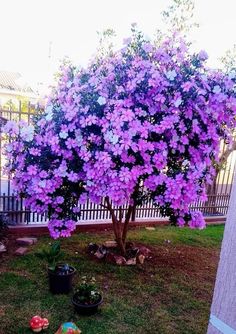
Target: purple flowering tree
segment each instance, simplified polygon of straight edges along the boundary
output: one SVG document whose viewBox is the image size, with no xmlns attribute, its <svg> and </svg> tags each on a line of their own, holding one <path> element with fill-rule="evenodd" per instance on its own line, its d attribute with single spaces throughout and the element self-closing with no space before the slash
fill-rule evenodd
<svg viewBox="0 0 236 334">
<path fill-rule="evenodd" d="M 176 35 L 166 39 L 161 45 L 156 45 L 144 39 L 142 35 L 133 28 L 133 35 L 125 41 L 124 47 L 120 50 L 91 62 L 87 69 L 77 69 L 70 66 L 63 68 L 57 87 L 49 99 L 44 113 L 36 116 L 31 126 L 9 122 L 4 129 L 12 139 L 6 148 L 9 161 L 8 172 L 12 174 L 15 188 L 18 194 L 25 196 L 27 206 L 40 213 L 47 211 L 49 215 L 49 229 L 53 238 L 68 237 L 75 228 L 79 205 L 88 199 L 100 205 L 105 197 L 105 206 L 111 214 L 115 238 L 122 253 L 125 254 L 125 242 L 133 208 L 151 198 L 164 216 L 169 216 L 171 224 L 201 229 L 206 225 L 200 212 L 190 212 L 189 205 L 198 199 L 206 200 L 206 185 L 212 181 L 215 173 L 215 166 L 218 160 L 220 139 L 230 141 L 232 132 L 235 126 L 236 101 L 235 94 L 235 76 L 211 70 L 204 65 L 208 55 L 203 51 L 197 54 L 191 54 L 185 42 Z M 121 208 L 124 204 L 127 208 L 124 216 Z"/>
</svg>

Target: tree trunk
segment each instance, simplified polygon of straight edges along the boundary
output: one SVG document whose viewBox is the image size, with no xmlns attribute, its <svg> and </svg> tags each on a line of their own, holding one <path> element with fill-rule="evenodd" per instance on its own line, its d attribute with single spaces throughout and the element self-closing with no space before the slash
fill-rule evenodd
<svg viewBox="0 0 236 334">
<path fill-rule="evenodd" d="M 225 228 L 220 257 L 215 286 L 213 300 L 211 308 L 211 314 L 207 334 L 236 333 L 236 236 L 236 173 L 232 190 Z"/>
<path fill-rule="evenodd" d="M 136 206 L 135 203 L 132 210 L 131 221 L 134 222 L 135 222 L 136 216 Z"/>
<path fill-rule="evenodd" d="M 114 234 L 119 248 L 122 255 L 125 256 L 126 252 L 126 240 L 128 228 L 133 208 L 130 204 L 129 206 L 126 214 L 124 224 L 123 221 L 123 211 L 121 207 L 119 208 L 119 212 L 118 214 L 119 218 L 117 217 L 108 197 L 104 200 L 106 200 L 107 208 L 111 214 L 112 221 Z"/>
</svg>

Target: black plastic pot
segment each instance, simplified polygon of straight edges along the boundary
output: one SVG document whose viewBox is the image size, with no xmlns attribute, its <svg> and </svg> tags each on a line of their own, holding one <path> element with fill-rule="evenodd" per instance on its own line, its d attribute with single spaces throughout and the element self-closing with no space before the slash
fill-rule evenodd
<svg viewBox="0 0 236 334">
<path fill-rule="evenodd" d="M 76 272 L 75 268 L 71 266 L 69 266 L 69 270 L 66 274 L 62 271 L 60 271 L 60 268 L 64 266 L 62 265 L 58 265 L 55 271 L 48 269 L 49 284 L 49 288 L 52 293 L 55 294 L 65 294 L 69 293 L 72 289 L 72 281 L 73 277 Z"/>
<path fill-rule="evenodd" d="M 98 306 L 103 302 L 103 299 L 101 295 L 99 301 L 95 304 L 87 305 L 81 304 L 77 302 L 75 296 L 77 294 L 74 294 L 72 298 L 72 303 L 74 306 L 76 312 L 82 315 L 91 315 L 95 314 L 98 310 Z"/>
</svg>

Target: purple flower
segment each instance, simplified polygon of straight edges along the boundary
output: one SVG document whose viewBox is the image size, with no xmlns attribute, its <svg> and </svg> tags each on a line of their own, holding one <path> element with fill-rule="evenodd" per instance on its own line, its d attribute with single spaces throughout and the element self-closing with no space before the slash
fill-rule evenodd
<svg viewBox="0 0 236 334">
<path fill-rule="evenodd" d="M 99 105 L 103 105 L 106 104 L 106 98 L 102 96 L 100 96 L 97 100 L 97 101 Z"/>
<path fill-rule="evenodd" d="M 88 200 L 99 204 L 107 196 L 114 205 L 121 206 L 133 203 L 136 190 L 144 185 L 144 190 L 164 212 L 169 212 L 172 223 L 182 227 L 187 225 L 191 228 L 202 228 L 206 225 L 200 212 L 188 212 L 191 203 L 200 199 L 205 201 L 206 185 L 211 182 L 215 175 L 213 162 L 218 161 L 221 138 L 230 141 L 232 131 L 236 126 L 236 110 L 235 75 L 208 69 L 203 61 L 208 57 L 203 50 L 198 54 L 191 54 L 187 43 L 176 34 L 166 39 L 158 46 L 149 41 L 144 41 L 133 26 L 133 34 L 126 47 L 107 56 L 92 60 L 87 67 L 77 69 L 71 66 L 64 66 L 57 86 L 49 98 L 45 112 L 39 115 L 37 124 L 28 126 L 23 122 L 8 122 L 5 128 L 5 135 L 11 140 L 5 148 L 8 162 L 6 168 L 7 172 L 14 177 L 13 183 L 17 193 L 25 196 L 27 206 L 39 213 L 50 212 L 49 230 L 53 238 L 69 237 L 76 227 L 76 215 L 79 206 Z"/>
<path fill-rule="evenodd" d="M 174 70 L 170 70 L 166 72 L 166 77 L 171 81 L 173 81 L 177 75 L 176 71 Z"/>
<path fill-rule="evenodd" d="M 198 55 L 198 56 L 200 60 L 204 61 L 208 59 L 208 55 L 206 51 L 202 50 L 201 50 Z"/>
<path fill-rule="evenodd" d="M 192 212 L 191 215 L 191 219 L 188 224 L 190 228 L 194 228 L 201 229 L 205 228 L 206 224 L 202 214 L 201 212 L 195 211 L 197 212 Z"/>
<path fill-rule="evenodd" d="M 30 165 L 27 167 L 27 171 L 30 176 L 36 175 L 38 171 L 37 167 L 34 165 Z"/>
</svg>

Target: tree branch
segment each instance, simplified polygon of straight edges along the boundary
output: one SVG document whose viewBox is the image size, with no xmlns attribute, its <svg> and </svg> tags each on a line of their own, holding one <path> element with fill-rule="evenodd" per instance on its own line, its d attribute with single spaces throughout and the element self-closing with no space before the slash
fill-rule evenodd
<svg viewBox="0 0 236 334">
<path fill-rule="evenodd" d="M 130 219 L 133 209 L 133 206 L 131 205 L 129 205 L 125 218 L 124 226 L 123 229 L 122 238 L 123 242 L 125 242 L 127 234 L 128 228 L 128 226 Z"/>
<path fill-rule="evenodd" d="M 99 205 L 102 207 L 107 209 L 108 210 L 109 209 L 108 206 L 105 205 L 100 203 Z"/>
<path fill-rule="evenodd" d="M 122 238 L 121 225 L 121 221 L 120 223 L 116 216 L 108 197 L 106 197 L 105 200 L 107 204 L 108 209 L 111 214 L 112 218 L 113 228 L 116 239 L 116 240 L 121 251 L 124 256 L 126 251 L 125 249 L 125 245 Z"/>
<path fill-rule="evenodd" d="M 231 147 L 228 147 L 222 154 L 219 160 L 219 170 L 220 170 L 222 165 L 226 162 L 230 154 L 235 150 L 236 150 L 236 140 L 232 143 Z"/>
<path fill-rule="evenodd" d="M 122 208 L 120 205 L 119 210 L 119 223 L 122 223 L 123 215 Z"/>
</svg>

